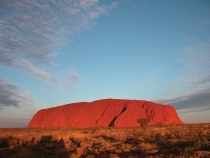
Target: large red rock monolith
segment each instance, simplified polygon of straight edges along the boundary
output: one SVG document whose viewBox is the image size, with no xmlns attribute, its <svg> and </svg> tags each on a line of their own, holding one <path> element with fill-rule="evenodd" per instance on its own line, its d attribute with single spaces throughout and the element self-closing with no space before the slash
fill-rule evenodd
<svg viewBox="0 0 210 158">
<path fill-rule="evenodd" d="M 91 102 L 86 102 L 74 103 L 47 109 L 43 109 L 37 112 L 32 119 L 28 125 L 28 128 L 39 127 L 43 128 L 56 127 L 73 127 L 77 128 L 92 127 L 99 127 L 103 126 L 108 127 L 132 127 L 139 126 L 136 119 L 143 118 L 147 118 L 149 122 L 149 125 L 160 123 L 167 125 L 170 124 L 183 124 L 173 106 L 167 105 L 163 105 L 155 103 L 148 101 L 134 100 L 110 99 L 105 99 L 103 100 L 99 100 Z"/>
</svg>

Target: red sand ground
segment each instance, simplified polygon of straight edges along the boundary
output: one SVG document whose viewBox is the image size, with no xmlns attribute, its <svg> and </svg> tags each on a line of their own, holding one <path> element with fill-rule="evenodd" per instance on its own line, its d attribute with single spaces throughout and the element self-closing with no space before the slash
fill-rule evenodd
<svg viewBox="0 0 210 158">
<path fill-rule="evenodd" d="M 43 109 L 37 112 L 29 123 L 28 128 L 39 127 L 45 128 L 46 127 L 78 127 L 78 128 L 102 126 L 109 127 L 131 127 L 140 126 L 137 122 L 137 118 L 148 118 L 149 122 L 149 125 L 157 124 L 157 123 L 161 122 L 164 124 L 183 124 L 183 123 L 178 116 L 176 110 L 172 106 L 168 105 L 163 105 L 147 101 L 135 100 L 108 99 L 99 100 L 92 102 L 88 102 L 74 103 L 47 109 Z"/>
</svg>

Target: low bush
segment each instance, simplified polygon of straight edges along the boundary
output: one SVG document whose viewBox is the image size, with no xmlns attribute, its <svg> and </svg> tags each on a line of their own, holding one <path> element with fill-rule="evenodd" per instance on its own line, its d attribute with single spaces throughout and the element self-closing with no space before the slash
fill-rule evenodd
<svg viewBox="0 0 210 158">
<path fill-rule="evenodd" d="M 148 125 L 148 119 L 146 118 L 140 118 L 137 120 L 137 124 L 138 122 L 140 126 L 144 127 Z"/>
</svg>

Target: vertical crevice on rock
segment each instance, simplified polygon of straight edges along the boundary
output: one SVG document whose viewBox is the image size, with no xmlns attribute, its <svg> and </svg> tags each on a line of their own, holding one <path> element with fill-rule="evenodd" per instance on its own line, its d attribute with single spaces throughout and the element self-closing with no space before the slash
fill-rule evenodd
<svg viewBox="0 0 210 158">
<path fill-rule="evenodd" d="M 108 127 L 114 127 L 114 124 L 116 120 L 120 115 L 126 111 L 127 107 L 127 104 L 122 110 L 119 115 L 115 116 L 114 118 L 110 123 Z"/>
<path fill-rule="evenodd" d="M 109 106 L 109 104 L 105 109 L 101 116 L 99 116 L 101 117 L 96 120 L 96 125 L 98 125 L 98 122 L 104 115 Z"/>
<path fill-rule="evenodd" d="M 144 102 L 142 106 L 142 108 L 144 108 L 146 103 Z"/>
</svg>

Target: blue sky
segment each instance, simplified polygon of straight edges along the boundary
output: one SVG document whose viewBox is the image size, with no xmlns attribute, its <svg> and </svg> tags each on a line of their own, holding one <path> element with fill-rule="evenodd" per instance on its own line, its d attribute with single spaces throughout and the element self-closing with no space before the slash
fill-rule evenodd
<svg viewBox="0 0 210 158">
<path fill-rule="evenodd" d="M 210 122 L 210 4 L 209 0 L 191 0 L 179 1 L 171 0 L 167 1 L 143 0 L 100 1 L 96 0 L 51 0 L 47 1 L 37 0 L 30 1 L 26 0 L 1 0 L 0 5 L 0 127 L 26 127 L 33 115 L 40 109 L 76 102 L 91 101 L 107 98 L 113 98 L 147 100 L 165 104 L 170 104 L 175 107 L 181 119 L 186 123 L 201 123 Z"/>
</svg>

